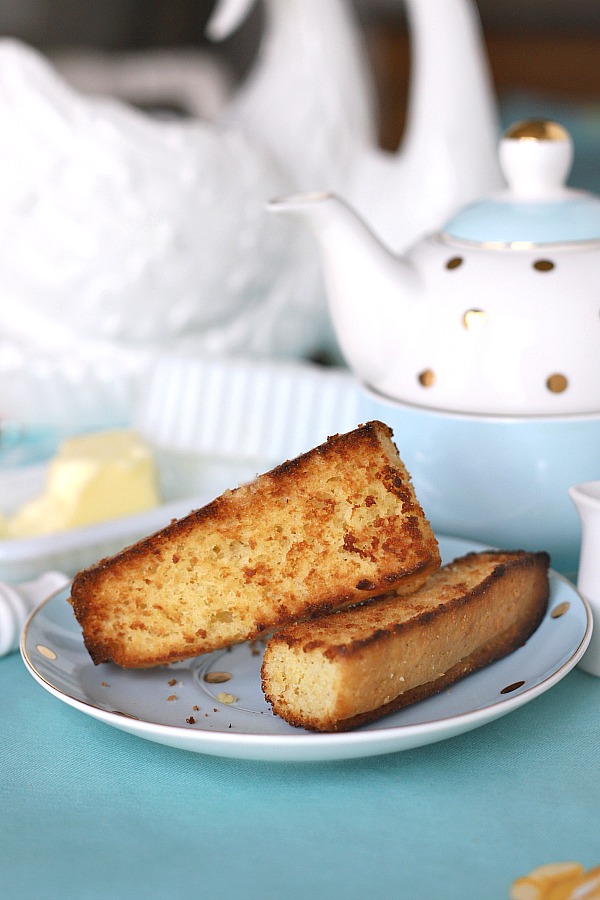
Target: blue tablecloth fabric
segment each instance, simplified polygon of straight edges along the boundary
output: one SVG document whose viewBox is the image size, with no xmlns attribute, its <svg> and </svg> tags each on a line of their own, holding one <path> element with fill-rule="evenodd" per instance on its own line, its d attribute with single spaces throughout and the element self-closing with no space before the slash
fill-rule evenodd
<svg viewBox="0 0 600 900">
<path fill-rule="evenodd" d="M 587 869 L 600 863 L 600 681 L 576 669 L 546 694 L 496 722 L 459 737 L 414 750 L 355 761 L 328 763 L 268 763 L 239 761 L 175 750 L 117 731 L 65 705 L 44 691 L 28 674 L 19 656 L 13 655 L 0 661 L 0 807 L 3 819 L 0 846 L 0 896 L 5 900 L 174 900 L 181 898 L 271 900 L 302 898 L 364 900 L 506 900 L 512 881 L 540 864 L 578 859 Z"/>
</svg>

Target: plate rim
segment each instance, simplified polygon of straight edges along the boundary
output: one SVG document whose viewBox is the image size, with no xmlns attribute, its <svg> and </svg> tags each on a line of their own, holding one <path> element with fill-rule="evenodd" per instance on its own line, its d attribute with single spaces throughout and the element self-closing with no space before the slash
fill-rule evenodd
<svg viewBox="0 0 600 900">
<path fill-rule="evenodd" d="M 373 730 L 353 730 L 345 732 L 325 733 L 302 731 L 298 733 L 280 734 L 199 729 L 130 718 L 123 714 L 109 711 L 73 696 L 48 680 L 36 667 L 29 655 L 26 645 L 30 627 L 43 609 L 68 590 L 68 585 L 53 592 L 30 613 L 23 628 L 20 643 L 21 657 L 29 674 L 49 693 L 67 705 L 98 721 L 141 738 L 196 753 L 232 758 L 278 762 L 318 762 L 375 756 L 419 747 L 462 734 L 502 717 L 546 692 L 566 676 L 578 663 L 590 642 L 593 625 L 591 609 L 587 600 L 574 584 L 562 574 L 550 569 L 549 576 L 553 580 L 564 584 L 581 603 L 586 617 L 586 627 L 581 640 L 568 659 L 541 680 L 517 694 L 508 695 L 484 706 L 423 722 L 379 727 Z M 460 548 L 460 553 L 490 548 L 477 542 L 448 535 L 437 535 L 438 541 L 455 542 Z M 469 677 L 474 677 L 492 667 L 493 663 Z"/>
</svg>

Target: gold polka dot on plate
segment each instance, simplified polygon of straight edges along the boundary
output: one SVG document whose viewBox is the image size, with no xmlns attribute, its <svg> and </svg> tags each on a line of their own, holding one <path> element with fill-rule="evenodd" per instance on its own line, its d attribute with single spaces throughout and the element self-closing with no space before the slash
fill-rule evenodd
<svg viewBox="0 0 600 900">
<path fill-rule="evenodd" d="M 422 371 L 418 376 L 419 383 L 424 387 L 430 387 L 434 385 L 436 378 L 435 374 L 432 369 L 427 369 Z"/>
<path fill-rule="evenodd" d="M 487 323 L 487 313 L 480 309 L 468 309 L 463 316 L 463 325 L 468 331 L 475 332 L 483 329 Z"/>
<path fill-rule="evenodd" d="M 207 672 L 204 676 L 204 681 L 208 683 L 214 683 L 212 684 L 222 683 L 230 680 L 232 677 L 231 673 L 227 672 L 213 671 Z"/>
<path fill-rule="evenodd" d="M 452 270 L 457 268 L 461 266 L 464 260 L 460 257 L 454 257 L 447 261 L 446 266 L 447 269 Z"/>
<path fill-rule="evenodd" d="M 36 648 L 39 653 L 46 658 L 52 660 L 57 660 L 57 654 L 53 650 L 42 644 L 37 644 Z"/>
<path fill-rule="evenodd" d="M 545 272 L 551 271 L 555 265 L 552 261 L 543 259 L 534 262 L 533 267 L 536 271 Z"/>
<path fill-rule="evenodd" d="M 558 372 L 548 377 L 546 383 L 547 389 L 553 393 L 561 393 L 565 391 L 568 386 L 568 381 L 566 377 Z"/>
<path fill-rule="evenodd" d="M 550 614 L 552 618 L 559 618 L 567 612 L 570 607 L 570 603 L 568 601 L 564 601 L 555 607 Z"/>
</svg>

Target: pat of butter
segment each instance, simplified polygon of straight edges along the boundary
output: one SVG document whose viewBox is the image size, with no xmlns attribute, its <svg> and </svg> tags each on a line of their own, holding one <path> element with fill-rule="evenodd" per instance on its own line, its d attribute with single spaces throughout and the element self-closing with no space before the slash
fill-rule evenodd
<svg viewBox="0 0 600 900">
<path fill-rule="evenodd" d="M 132 430 L 112 430 L 74 437 L 64 441 L 49 465 L 45 489 L 42 495 L 31 500 L 8 519 L 8 537 L 23 538 L 63 531 L 145 511 L 160 504 L 157 470 L 151 451 Z"/>
</svg>

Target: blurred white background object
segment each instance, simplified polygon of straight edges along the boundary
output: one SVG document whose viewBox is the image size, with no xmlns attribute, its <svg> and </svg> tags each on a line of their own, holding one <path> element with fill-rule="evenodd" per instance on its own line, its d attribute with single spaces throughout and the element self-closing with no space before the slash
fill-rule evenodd
<svg viewBox="0 0 600 900">
<path fill-rule="evenodd" d="M 0 407 L 5 416 L 40 421 L 65 420 L 84 425 L 128 419 L 138 381 L 156 356 L 165 351 L 298 355 L 311 353 L 323 340 L 325 315 L 317 261 L 310 244 L 297 228 L 282 229 L 265 214 L 264 199 L 289 183 L 277 166 L 240 131 L 225 131 L 195 119 L 165 121 L 147 116 L 122 103 L 85 97 L 67 86 L 42 57 L 23 45 L 4 40 L 0 46 L 0 104 L 5 136 L 0 153 L 0 232 L 4 246 L 0 285 L 3 301 L 0 311 Z"/>
<path fill-rule="evenodd" d="M 295 190 L 333 188 L 349 198 L 386 242 L 398 249 L 439 224 L 452 210 L 493 187 L 499 178 L 495 162 L 496 116 L 476 12 L 471 0 L 407 0 L 415 62 L 406 139 L 397 153 L 382 151 L 377 144 L 373 86 L 352 4 L 339 0 L 266 0 L 260 51 L 246 79 L 232 91 L 226 75 L 207 58 L 179 66 L 183 89 L 188 91 L 188 117 L 150 116 L 121 101 L 97 96 L 99 90 L 118 95 L 131 91 L 143 106 L 150 96 L 130 83 L 136 66 L 125 56 L 106 81 L 107 69 L 97 57 L 78 70 L 76 58 L 56 55 L 54 65 L 27 45 L 5 38 L 0 44 L 0 105 L 4 136 L 0 151 L 0 230 L 4 251 L 0 274 L 0 411 L 7 417 L 79 428 L 128 422 L 141 381 L 161 354 L 263 357 L 338 357 L 324 298 L 319 259 L 311 237 L 296 224 L 270 218 L 264 208 L 268 198 Z M 255 3 L 224 0 L 214 8 L 207 28 L 220 39 L 237 26 Z M 149 88 L 148 63 L 166 67 L 156 54 L 143 61 Z M 155 103 L 168 105 L 167 76 Z"/>
</svg>

